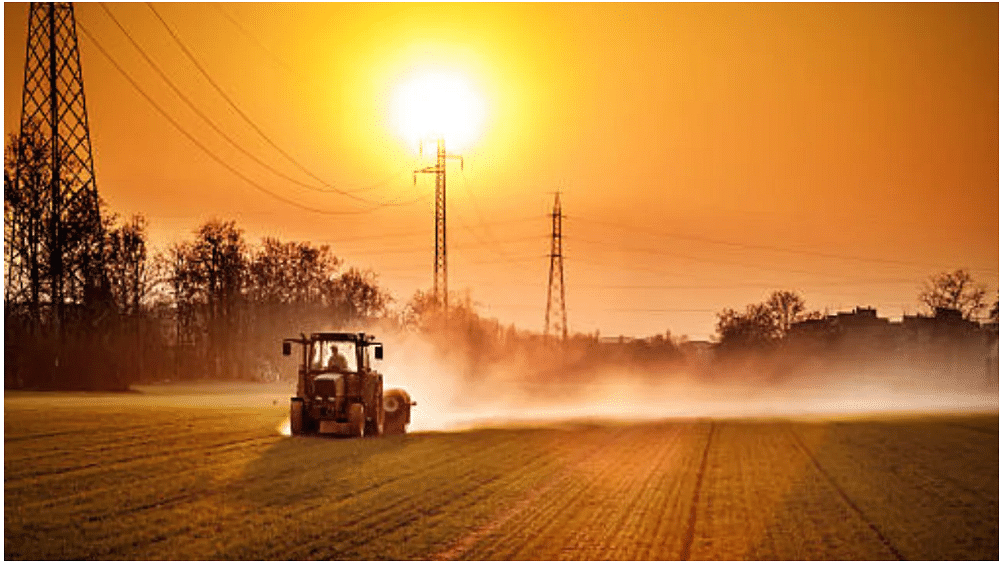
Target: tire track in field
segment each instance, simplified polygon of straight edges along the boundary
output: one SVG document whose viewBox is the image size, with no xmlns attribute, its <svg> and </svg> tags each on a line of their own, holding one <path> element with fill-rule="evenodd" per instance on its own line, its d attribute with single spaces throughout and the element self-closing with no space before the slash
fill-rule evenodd
<svg viewBox="0 0 1003 567">
<path fill-rule="evenodd" d="M 899 435 L 902 431 L 911 429 L 895 429 L 881 428 L 883 440 L 888 432 L 895 432 L 899 446 L 919 442 L 923 445 L 914 449 L 899 450 L 910 455 L 909 463 L 912 468 L 924 470 L 927 477 L 945 482 L 960 491 L 980 499 L 984 499 L 998 496 L 998 482 L 992 487 L 982 487 L 970 485 L 971 477 L 966 481 L 957 477 L 959 471 L 968 470 L 964 465 L 972 465 L 971 461 L 960 461 L 962 453 L 979 454 L 978 448 L 985 446 L 980 444 L 975 448 L 962 443 L 955 434 L 953 445 L 957 452 L 942 455 L 942 459 L 935 459 L 919 456 L 917 449 L 929 450 L 931 438 L 923 433 L 910 438 Z M 974 431 L 986 435 L 997 435 L 982 429 L 952 422 L 936 422 L 923 425 L 940 435 L 939 431 L 950 430 Z M 996 461 L 997 466 L 987 478 L 998 478 L 998 461 Z M 931 495 L 936 498 L 943 498 L 943 494 L 935 490 Z M 843 444 L 859 448 L 859 443 L 849 444 L 844 436 Z M 998 448 L 998 442 L 990 449 L 995 454 Z M 948 462 L 948 467 L 942 466 Z"/>
<path fill-rule="evenodd" d="M 403 489 L 392 490 L 393 486 L 435 475 L 444 468 L 457 466 L 457 455 L 439 451 L 434 447 L 428 447 L 435 452 L 437 459 L 418 468 L 412 468 L 383 485 L 394 498 L 379 500 L 378 507 L 364 514 L 356 515 L 346 521 L 326 528 L 325 534 L 340 533 L 349 528 L 356 533 L 379 533 L 377 537 L 367 538 L 365 542 L 390 534 L 420 518 L 430 511 L 435 512 L 499 479 L 499 474 L 482 479 L 483 472 L 474 466 L 465 466 L 462 475 L 451 477 L 451 487 L 457 487 L 469 482 L 470 488 L 458 494 L 439 485 L 426 486 L 421 493 Z M 315 540 L 283 548 L 280 553 L 270 553 L 271 557 L 288 558 L 306 556 L 329 556 L 330 552 L 343 551 L 337 544 L 321 547 Z M 472 465 L 486 453 L 495 453 L 519 440 L 507 439 L 504 445 L 486 443 L 476 448 L 476 452 L 464 454 L 464 461 L 469 461 Z M 326 517 L 342 509 L 353 510 L 350 500 L 358 500 L 361 495 L 372 491 L 364 488 L 359 494 L 349 499 L 340 498 L 336 507 L 318 510 L 312 515 Z M 309 518 L 300 516 L 300 523 L 309 523 Z M 357 547 L 355 538 L 345 545 Z M 531 463 L 525 462 L 517 470 L 521 470 Z"/>
<path fill-rule="evenodd" d="M 370 535 L 360 540 L 353 540 L 344 543 L 352 548 L 366 545 L 393 533 L 419 519 L 428 517 L 429 512 L 437 513 L 442 504 L 447 504 L 453 501 L 459 501 L 482 489 L 484 485 L 494 483 L 504 475 L 497 475 L 480 481 L 471 483 L 469 488 L 458 493 L 442 494 L 430 507 L 427 500 L 422 500 L 424 506 L 407 508 L 406 510 L 399 510 L 396 505 L 392 507 L 394 513 L 386 515 L 394 519 L 389 522 L 383 520 L 386 516 L 378 518 L 367 518 L 341 525 L 340 529 L 359 527 L 358 533 L 365 533 Z M 464 480 L 472 480 L 478 475 L 474 472 L 465 476 Z M 343 551 L 344 546 L 339 546 L 334 549 L 329 549 L 324 551 Z M 317 559 L 326 559 L 328 555 L 322 555 Z"/>
<path fill-rule="evenodd" d="M 521 471 L 534 469 L 538 461 L 547 460 L 549 456 L 546 450 L 538 450 L 535 455 L 525 460 L 516 468 L 495 475 L 472 486 L 470 490 L 465 491 L 459 496 L 447 500 L 447 507 L 449 502 L 462 502 L 464 498 L 471 496 L 480 491 L 488 492 L 481 499 L 489 498 L 504 488 L 494 486 L 500 481 L 506 478 L 519 478 L 523 476 Z M 424 511 L 420 509 L 416 510 L 412 509 L 407 510 L 418 513 L 397 522 L 388 529 L 378 530 L 369 529 L 370 532 L 377 532 L 374 536 L 367 539 L 361 543 L 368 543 L 395 532 L 414 521 L 423 517 L 427 519 L 427 516 L 423 516 Z M 477 476 L 475 472 L 468 475 L 472 478 Z M 439 507 L 434 507 L 435 512 L 439 513 Z"/>
<path fill-rule="evenodd" d="M 170 513 L 171 509 L 189 505 L 193 505 L 192 512 L 201 508 L 217 508 L 211 499 L 219 497 L 225 498 L 242 485 L 255 484 L 259 479 L 253 477 L 243 479 L 235 483 L 215 482 L 205 487 L 179 495 L 165 497 L 153 502 L 88 518 L 95 521 L 126 519 L 134 513 L 155 510 L 159 513 Z M 91 552 L 87 558 L 114 557 L 127 557 L 130 550 L 137 548 L 146 550 L 148 546 L 159 544 L 171 538 L 196 532 L 204 533 L 214 538 L 222 522 L 233 521 L 236 516 L 234 512 L 227 512 L 225 518 L 218 518 L 212 521 L 198 525 L 187 525 L 183 528 L 171 530 L 142 538 L 116 543 L 100 552 Z M 374 491 L 400 477 L 396 477 L 379 483 L 366 485 L 357 490 L 344 494 L 343 500 L 357 498 L 365 493 Z M 159 517 L 137 517 L 136 529 L 151 525 L 158 525 Z M 321 507 L 321 503 L 298 508 L 297 515 Z M 219 463 L 206 468 L 200 466 L 199 471 L 203 472 L 226 463 Z M 193 537 L 197 540 L 201 536 L 197 534 Z M 152 557 L 157 557 L 156 553 L 150 552 Z"/>
<path fill-rule="evenodd" d="M 663 523 L 667 512 L 663 503 L 673 501 L 679 492 L 669 489 L 662 492 L 661 506 L 655 507 L 654 501 L 644 489 L 649 486 L 660 486 L 663 480 L 680 481 L 685 475 L 660 476 L 659 471 L 665 470 L 663 463 L 671 455 L 688 456 L 693 446 L 680 440 L 695 440 L 703 437 L 701 428 L 640 424 L 628 429 L 632 436 L 606 454 L 611 466 L 589 474 L 583 479 L 586 495 L 585 500 L 577 500 L 561 512 L 560 521 L 548 526 L 549 530 L 534 537 L 539 541 L 571 539 L 571 544 L 551 548 L 560 550 L 553 558 L 558 560 L 569 559 L 605 560 L 610 559 L 638 559 L 640 548 L 632 543 L 640 535 L 630 528 L 634 519 L 638 528 L 643 527 L 647 517 L 646 510 L 656 510 L 658 520 Z M 643 551 L 649 555 L 664 554 L 666 542 L 678 543 L 678 537 L 666 533 L 655 545 L 650 545 Z M 537 546 L 519 550 L 524 556 L 527 552 L 535 559 L 552 557 L 550 549 Z"/>
<path fill-rule="evenodd" d="M 675 467 L 669 470 L 679 471 L 670 478 L 665 479 L 671 482 L 661 490 L 660 498 L 647 499 L 648 511 L 645 511 L 645 518 L 652 510 L 657 516 L 653 526 L 645 540 L 640 529 L 633 533 L 638 546 L 645 548 L 642 556 L 631 556 L 631 560 L 643 559 L 649 561 L 665 558 L 665 543 L 679 531 L 673 528 L 673 522 L 681 519 L 681 515 L 670 514 L 678 505 L 681 510 L 684 505 L 683 489 L 691 475 L 692 467 L 686 467 L 691 461 L 696 461 L 697 456 L 689 443 L 680 443 L 679 447 L 671 447 L 672 451 L 666 452 L 662 460 L 668 461 L 669 457 L 678 451 L 679 457 L 675 462 Z M 683 439 L 694 440 L 699 436 L 701 425 L 709 425 L 708 438 L 708 447 L 714 430 L 713 420 L 709 424 L 692 421 Z M 706 463 L 709 459 L 709 453 L 700 457 Z M 646 524 L 639 519 L 637 524 L 642 527 Z M 694 478 L 694 488 L 696 483 Z"/>
<path fill-rule="evenodd" d="M 61 495 L 54 498 L 31 501 L 17 504 L 22 519 L 28 519 L 25 523 L 13 526 L 8 523 L 8 529 L 12 533 L 42 531 L 53 533 L 71 527 L 77 531 L 112 521 L 134 518 L 136 527 L 143 525 L 138 514 L 151 510 L 166 512 L 183 505 L 197 503 L 204 499 L 221 493 L 222 485 L 217 482 L 199 482 L 206 472 L 226 464 L 226 458 L 223 453 L 242 449 L 235 446 L 213 455 L 218 461 L 208 465 L 202 464 L 189 466 L 180 471 L 157 471 L 147 475 L 139 475 L 127 481 Z M 33 514 L 39 514 L 50 521 L 39 525 L 32 521 Z M 46 511 L 53 508 L 59 509 L 63 512 L 57 516 L 48 516 Z M 111 499 L 101 499 L 102 495 L 113 494 Z M 179 484 L 179 478 L 193 482 Z M 7 502 L 11 503 L 11 496 L 20 496 L 8 494 Z"/>
<path fill-rule="evenodd" d="M 637 494 L 638 486 L 647 486 L 664 460 L 678 448 L 666 438 L 664 429 L 646 424 L 607 430 L 593 439 L 575 439 L 575 445 L 586 451 L 577 453 L 578 463 L 566 458 L 550 484 L 542 494 L 530 493 L 538 499 L 527 498 L 517 511 L 486 534 L 476 534 L 481 538 L 489 538 L 492 532 L 501 532 L 498 537 L 482 544 L 477 542 L 463 554 L 463 559 L 519 559 L 524 557 L 561 559 L 570 558 L 595 559 L 632 551 L 626 541 L 630 537 L 622 533 L 622 520 L 637 514 L 637 508 L 631 508 L 643 495 Z M 688 436 L 689 429 L 673 427 L 670 431 L 673 437 Z M 610 514 L 616 515 L 615 519 L 603 517 Z M 660 449 L 652 455 L 652 447 Z M 639 462 L 638 455 L 647 455 Z"/>
<path fill-rule="evenodd" d="M 698 471 L 687 528 L 680 557 L 680 561 L 688 561 L 690 557 L 692 545 L 695 535 L 699 498 L 703 480 L 705 473 L 712 439 L 715 429 L 715 423 L 711 420 L 710 428 Z"/>
<path fill-rule="evenodd" d="M 436 554 L 431 560 L 453 560 L 458 559 L 480 541 L 509 521 L 527 510 L 540 499 L 547 492 L 565 480 L 564 474 L 558 474 L 528 493 L 528 495 L 515 503 L 508 512 L 489 521 L 460 539 L 449 548 Z M 583 463 L 593 455 L 579 445 L 573 452 L 571 463 L 577 466 Z"/>
<path fill-rule="evenodd" d="M 99 527 L 104 523 L 127 520 L 134 516 L 135 521 L 131 522 L 132 532 L 140 531 L 148 525 L 159 531 L 165 514 L 176 516 L 184 512 L 171 512 L 177 508 L 193 504 L 192 511 L 203 508 L 216 506 L 209 501 L 214 497 L 227 496 L 240 484 L 254 484 L 255 478 L 246 478 L 235 484 L 215 481 L 204 487 L 184 488 L 183 494 L 157 496 L 152 502 L 126 507 L 87 516 L 86 521 L 81 527 L 89 525 Z M 172 537 L 199 530 L 199 525 L 189 525 L 179 530 L 157 533 L 153 536 L 130 539 L 126 536 L 126 541 L 122 542 L 122 535 L 112 536 L 111 540 L 98 536 L 97 540 L 92 540 L 90 545 L 103 545 L 105 549 L 96 551 L 80 551 L 86 558 L 105 557 L 128 557 L 131 550 L 140 548 L 145 550 L 148 545 L 156 544 L 163 540 L 165 532 Z M 369 484 L 345 495 L 346 499 L 356 498 L 366 492 L 370 492 L 398 479 L 398 477 L 374 485 Z M 68 522 L 45 528 L 50 532 L 78 524 L 79 520 L 74 518 L 80 515 L 67 515 Z M 208 466 L 199 465 L 194 472 L 203 472 L 225 464 L 219 462 Z M 210 537 L 216 537 L 217 523 L 202 529 Z M 440 459 L 444 462 L 456 459 L 447 454 Z M 134 484 L 144 485 L 150 483 L 148 478 Z M 141 514 L 151 510 L 155 511 L 154 517 Z M 298 512 L 322 506 L 318 504 L 311 507 L 301 508 Z M 413 476 L 421 471 L 412 471 L 408 476 Z M 32 532 L 31 526 L 22 528 Z M 229 513 L 228 518 L 233 519 L 233 513 Z"/>
<path fill-rule="evenodd" d="M 788 429 L 794 439 L 796 445 L 808 458 L 819 472 L 828 482 L 844 501 L 874 533 L 886 548 L 900 561 L 906 561 L 905 557 L 896 547 L 878 528 L 867 516 L 863 511 L 849 496 L 837 482 L 833 476 L 824 468 L 811 451 L 810 451 L 792 425 L 788 424 Z"/>
<path fill-rule="evenodd" d="M 96 434 L 109 434 L 109 428 L 105 427 L 88 427 L 22 435 L 5 436 L 4 443 L 13 443 L 60 436 L 69 435 L 86 436 Z M 159 427 L 167 427 L 190 423 L 192 419 L 174 419 L 155 423 L 123 427 L 115 429 L 115 434 L 111 440 L 131 439 L 140 437 L 136 435 L 123 438 L 121 433 L 146 432 L 148 437 L 149 430 Z M 214 418 L 202 418 L 209 421 Z M 102 438 L 95 441 L 102 442 Z"/>
<path fill-rule="evenodd" d="M 25 474 L 5 478 L 5 489 L 9 484 L 28 479 L 37 479 L 41 477 L 62 475 L 81 471 L 89 469 L 111 467 L 117 465 L 141 462 L 166 457 L 175 457 L 180 454 L 188 453 L 207 452 L 215 449 L 228 448 L 225 450 L 231 450 L 237 446 L 257 441 L 274 439 L 274 433 L 228 441 L 214 444 L 184 447 L 171 450 L 97 462 L 86 463 L 81 465 L 60 467 L 42 471 L 35 471 Z"/>
<path fill-rule="evenodd" d="M 538 485 L 513 504 L 504 512 L 476 528 L 458 540 L 449 548 L 434 555 L 430 560 L 441 561 L 456 560 L 486 536 L 496 531 L 503 525 L 539 502 L 545 494 L 567 479 L 567 467 L 572 466 L 576 467 L 581 465 L 589 458 L 596 455 L 580 449 L 574 459 L 569 463 L 563 463 L 564 470 L 559 474 L 551 477 L 548 481 Z"/>
<path fill-rule="evenodd" d="M 560 469 L 555 480 L 548 488 L 552 490 L 561 484 L 564 488 L 545 506 L 532 506 L 536 501 L 529 502 L 521 508 L 522 514 L 515 514 L 509 521 L 519 518 L 519 526 L 553 526 L 554 520 L 567 510 L 585 498 L 595 483 L 595 478 L 616 466 L 615 459 L 606 458 L 603 452 L 616 451 L 619 447 L 619 441 L 628 435 L 628 431 L 616 431 L 608 442 L 599 445 L 602 449 L 595 451 L 595 442 L 588 446 L 580 440 L 570 461 L 566 460 L 559 463 Z M 543 535 L 544 530 L 538 530 L 527 537 L 525 533 L 513 529 L 477 552 L 469 559 L 478 559 L 484 557 L 493 558 L 500 549 L 506 551 L 504 559 L 511 559 Z M 575 471 L 593 463 L 600 465 L 589 476 L 574 473 Z M 595 434 L 605 436 L 609 433 L 602 432 Z"/>
<path fill-rule="evenodd" d="M 70 455 L 78 455 L 82 452 L 92 455 L 98 459 L 80 467 L 85 468 L 115 464 L 123 459 L 100 460 L 101 457 L 134 449 L 150 446 L 161 448 L 168 446 L 190 449 L 194 447 L 201 447 L 196 443 L 186 443 L 186 441 L 196 441 L 211 437 L 211 434 L 201 433 L 193 433 L 168 437 L 151 437 L 148 432 L 144 435 L 138 435 L 120 439 L 122 441 L 141 439 L 140 441 L 124 442 L 109 444 L 97 442 L 90 444 L 75 443 L 69 447 L 60 447 L 49 450 L 36 449 L 31 451 L 32 456 L 14 460 L 9 463 L 11 468 L 28 463 L 37 471 L 40 465 L 44 466 L 44 460 L 61 460 Z M 32 477 L 47 473 L 43 470 L 32 474 Z M 53 470 L 58 473 L 62 467 L 57 467 Z"/>
<path fill-rule="evenodd" d="M 635 466 L 621 467 L 614 481 L 619 480 L 621 484 L 612 487 L 612 498 L 608 498 L 615 511 L 606 519 L 607 510 L 605 506 L 596 509 L 586 523 L 586 528 L 596 526 L 600 527 L 599 537 L 593 541 L 586 541 L 584 548 L 580 545 L 571 550 L 575 554 L 561 555 L 557 559 L 588 560 L 636 560 L 643 543 L 636 540 L 653 510 L 661 520 L 664 510 L 655 506 L 655 498 L 649 496 L 649 492 L 658 486 L 660 478 L 658 473 L 669 456 L 677 452 L 684 436 L 684 427 L 673 427 L 666 433 L 659 425 L 643 431 L 645 446 L 655 448 L 654 453 Z"/>
<path fill-rule="evenodd" d="M 227 421 L 214 416 L 206 417 L 197 417 L 190 416 L 153 422 L 135 426 L 118 427 L 112 430 L 108 428 L 87 428 L 21 436 L 5 437 L 4 442 L 20 442 L 72 434 L 77 436 L 72 445 L 73 450 L 95 450 L 103 452 L 144 445 L 181 441 L 192 438 L 204 438 L 216 432 L 234 432 Z M 48 455 L 66 450 L 66 446 L 61 444 L 56 446 L 44 447 L 31 447 L 29 456 L 12 462 L 35 461 L 38 455 Z M 176 434 L 162 435 L 163 431 L 176 431 Z M 221 427 L 212 428 L 213 424 Z M 157 432 L 156 436 L 150 432 Z"/>
<path fill-rule="evenodd" d="M 988 435 L 992 435 L 999 436 L 999 429 L 994 430 L 971 425 L 959 423 L 950 422 L 946 422 L 942 425 L 953 427 L 974 431 Z"/>
</svg>

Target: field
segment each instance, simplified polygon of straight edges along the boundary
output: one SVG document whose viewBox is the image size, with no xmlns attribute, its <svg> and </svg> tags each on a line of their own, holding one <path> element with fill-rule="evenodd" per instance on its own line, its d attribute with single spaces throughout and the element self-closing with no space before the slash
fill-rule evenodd
<svg viewBox="0 0 1003 567">
<path fill-rule="evenodd" d="M 4 423 L 5 559 L 573 559 L 577 560 L 854 559 L 999 559 L 998 414 L 837 419 L 582 421 L 413 433 L 406 437 L 356 440 L 284 437 L 277 429 L 287 414 L 287 392 L 263 387 L 248 391 L 206 386 L 204 390 L 151 387 L 129 394 L 6 393 Z"/>
</svg>

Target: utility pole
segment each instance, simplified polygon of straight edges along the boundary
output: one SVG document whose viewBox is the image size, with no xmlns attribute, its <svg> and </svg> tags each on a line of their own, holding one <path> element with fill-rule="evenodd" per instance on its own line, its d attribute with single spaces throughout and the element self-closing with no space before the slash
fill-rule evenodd
<svg viewBox="0 0 1003 567">
<path fill-rule="evenodd" d="M 566 315 L 562 243 L 562 212 L 560 200 L 560 191 L 555 194 L 554 209 L 552 213 L 552 240 L 550 258 L 550 267 L 544 335 L 549 338 L 552 329 L 563 341 L 567 339 L 567 319 Z"/>
<path fill-rule="evenodd" d="M 431 173 L 436 175 L 436 182 L 435 241 L 435 255 L 433 273 L 433 295 L 436 305 L 441 309 L 442 313 L 448 315 L 448 299 L 446 214 L 446 159 L 460 159 L 461 171 L 463 167 L 463 156 L 446 154 L 444 138 L 438 137 L 437 142 L 436 162 L 434 166 L 430 166 L 414 171 L 414 181 L 416 185 L 418 173 Z M 421 154 L 422 145 L 418 146 Z"/>
<path fill-rule="evenodd" d="M 12 191 L 22 199 L 39 202 L 39 210 L 27 215 L 12 211 L 9 231 L 14 241 L 5 248 L 8 273 L 7 283 L 13 287 L 4 297 L 13 304 L 29 305 L 32 319 L 40 318 L 39 304 L 44 292 L 51 308 L 50 320 L 57 333 L 64 322 L 66 303 L 84 304 L 86 291 L 96 283 L 102 252 L 102 231 L 73 5 L 69 2 L 49 3 L 32 2 L 29 8 L 27 44 L 22 99 L 20 140 L 30 136 L 48 143 L 45 160 L 47 187 L 26 178 L 19 159 Z M 47 260 L 47 267 L 37 265 Z"/>
</svg>

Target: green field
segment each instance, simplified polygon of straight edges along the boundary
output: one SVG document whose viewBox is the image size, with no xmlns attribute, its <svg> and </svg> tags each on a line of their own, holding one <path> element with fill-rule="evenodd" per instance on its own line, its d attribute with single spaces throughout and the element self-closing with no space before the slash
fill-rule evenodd
<svg viewBox="0 0 1003 567">
<path fill-rule="evenodd" d="M 287 414 L 287 391 L 272 386 L 246 390 L 209 385 L 199 388 L 149 387 L 131 394 L 6 393 L 5 398 L 5 559 L 643 559 L 647 560 L 780 559 L 999 559 L 998 414 L 825 420 L 676 420 L 623 423 L 581 421 L 410 434 L 406 437 L 354 440 L 285 437 L 277 429 Z"/>
</svg>

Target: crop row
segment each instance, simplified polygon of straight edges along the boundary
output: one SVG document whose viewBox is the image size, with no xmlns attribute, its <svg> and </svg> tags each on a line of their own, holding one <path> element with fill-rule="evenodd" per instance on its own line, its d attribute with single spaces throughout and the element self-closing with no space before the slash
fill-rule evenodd
<svg viewBox="0 0 1003 567">
<path fill-rule="evenodd" d="M 180 403 L 86 404 L 49 397 L 36 408 L 25 397 L 5 407 L 5 559 L 565 559 L 594 560 L 763 559 L 982 559 L 998 557 L 998 438 L 993 417 L 863 421 L 672 421 L 626 424 L 574 423 L 550 427 L 492 428 L 359 440 L 283 437 L 275 431 L 286 410 L 271 404 L 187 407 Z M 32 419 L 42 408 L 51 420 Z"/>
</svg>

